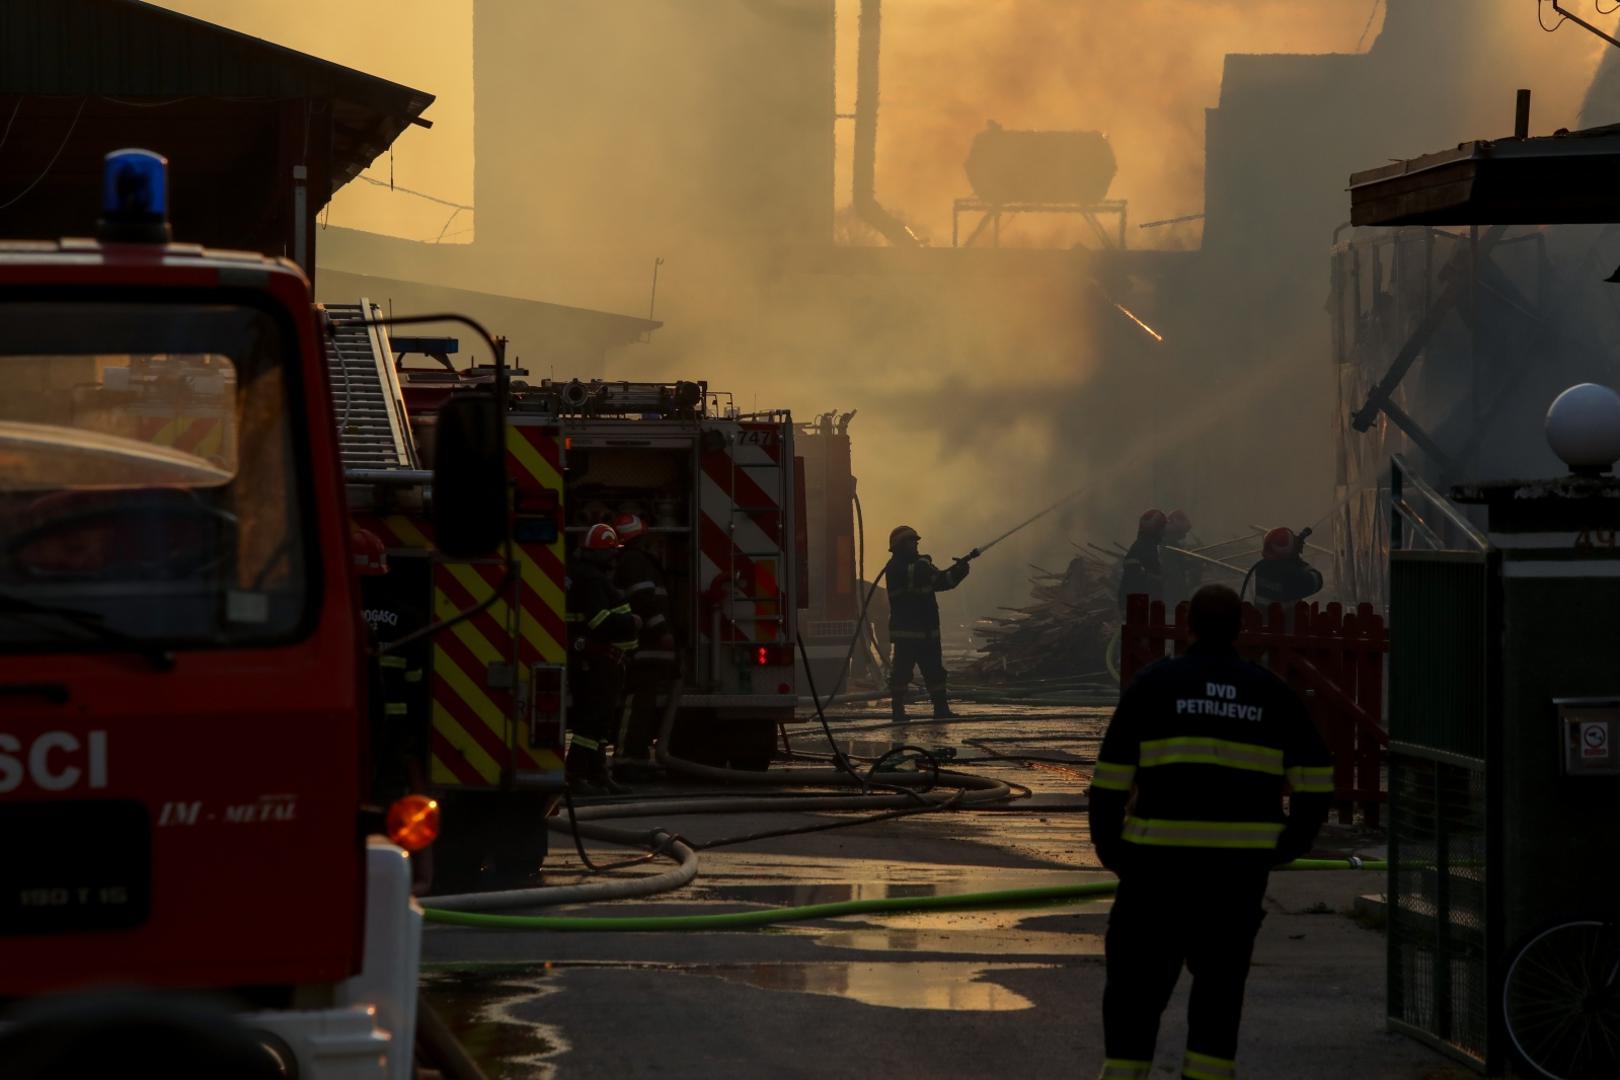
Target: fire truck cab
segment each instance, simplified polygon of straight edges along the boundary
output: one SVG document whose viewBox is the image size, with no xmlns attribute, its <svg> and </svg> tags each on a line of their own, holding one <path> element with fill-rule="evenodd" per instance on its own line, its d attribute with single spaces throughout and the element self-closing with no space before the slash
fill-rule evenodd
<svg viewBox="0 0 1620 1080">
<path fill-rule="evenodd" d="M 296 1076 L 411 1077 L 420 925 L 406 852 L 385 839 L 370 784 L 367 653 L 325 363 L 307 279 L 291 261 L 169 242 L 163 202 L 166 163 L 154 153 L 109 154 L 101 239 L 0 243 L 0 500 L 0 956 L 0 1046 L 27 1045 L 33 1010 L 52 1001 L 92 1000 L 108 987 L 139 988 L 141 1008 L 161 1007 L 171 991 L 205 995 L 244 1045 Z"/>
</svg>

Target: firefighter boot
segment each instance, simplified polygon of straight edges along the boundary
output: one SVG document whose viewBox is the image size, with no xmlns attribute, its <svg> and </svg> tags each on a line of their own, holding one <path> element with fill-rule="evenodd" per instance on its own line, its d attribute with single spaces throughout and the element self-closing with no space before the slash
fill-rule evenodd
<svg viewBox="0 0 1620 1080">
<path fill-rule="evenodd" d="M 892 689 L 891 696 L 891 712 L 892 720 L 897 723 L 907 722 L 908 718 L 905 711 L 905 689 Z"/>
<path fill-rule="evenodd" d="M 599 796 L 608 792 L 595 778 L 600 766 L 600 749 L 593 744 L 588 746 L 577 735 L 568 749 L 565 761 L 565 779 L 570 790 L 576 795 L 584 797 Z"/>
<path fill-rule="evenodd" d="M 938 719 L 954 718 L 957 714 L 951 711 L 948 704 L 946 687 L 942 684 L 936 687 L 930 687 L 930 695 L 933 705 L 933 718 Z"/>
<path fill-rule="evenodd" d="M 633 789 L 615 780 L 613 774 L 614 747 L 610 743 L 600 749 L 595 764 L 596 771 L 591 778 L 592 782 L 612 795 L 627 795 L 633 793 Z"/>
</svg>

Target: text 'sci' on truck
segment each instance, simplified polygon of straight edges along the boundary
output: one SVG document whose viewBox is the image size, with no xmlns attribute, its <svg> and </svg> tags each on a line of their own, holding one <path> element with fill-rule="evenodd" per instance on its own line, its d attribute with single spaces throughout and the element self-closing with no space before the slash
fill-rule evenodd
<svg viewBox="0 0 1620 1080">
<path fill-rule="evenodd" d="M 128 1061 L 135 1047 L 105 1033 L 187 1032 L 155 1040 L 171 1066 L 191 1053 L 209 1075 L 267 1075 L 411 1077 L 420 928 L 406 853 L 384 837 L 384 810 L 374 802 L 368 686 L 376 681 L 361 612 L 325 356 L 306 277 L 290 261 L 167 242 L 165 159 L 142 150 L 109 154 L 100 238 L 0 245 L 0 698 L 0 1000 L 0 1054 L 10 1076 L 62 1062 Z M 484 394 L 454 401 L 437 423 L 439 454 L 456 460 L 465 491 L 496 492 L 485 506 L 463 497 L 435 534 L 462 555 L 497 548 L 506 526 L 496 400 Z M 414 848 L 432 839 L 436 807 L 415 795 L 387 815 L 394 838 Z M 189 992 L 204 1013 L 153 990 Z"/>
<path fill-rule="evenodd" d="M 460 888 L 466 867 L 449 865 L 469 855 L 486 869 L 518 856 L 524 869 L 544 854 L 544 829 L 511 826 L 539 819 L 542 801 L 562 788 L 567 704 L 566 574 L 571 551 L 590 525 L 634 512 L 648 528 L 642 543 L 666 575 L 680 687 L 672 750 L 707 763 L 763 769 L 772 755 L 778 723 L 791 721 L 798 694 L 794 653 L 798 610 L 807 596 L 802 463 L 794 454 L 794 425 L 787 412 L 744 414 L 701 382 L 529 382 L 515 366 L 505 395 L 508 471 L 513 488 L 515 566 L 504 568 L 500 559 L 451 561 L 431 552 L 431 526 L 422 517 L 424 475 L 413 464 L 440 439 L 442 407 L 467 393 L 488 393 L 498 374 L 488 366 L 456 367 L 448 357 L 460 347 L 455 338 L 390 338 L 384 328 L 351 329 L 376 309 L 364 298 L 359 305 L 327 309 L 336 327 L 330 376 L 338 410 L 351 503 L 358 524 L 385 543 L 389 572 L 367 581 L 366 609 L 382 639 L 409 634 L 423 621 L 507 590 L 486 612 L 435 638 L 409 665 L 423 673 L 420 692 L 403 707 L 427 715 L 425 774 L 449 810 L 433 887 Z M 644 705 L 661 714 L 670 699 L 664 686 L 654 702 L 629 702 L 620 736 Z M 521 876 L 485 873 L 477 884 L 522 884 Z M 475 837 L 470 852 L 456 841 L 458 829 Z M 423 368 L 416 353 L 435 356 L 437 365 Z"/>
</svg>

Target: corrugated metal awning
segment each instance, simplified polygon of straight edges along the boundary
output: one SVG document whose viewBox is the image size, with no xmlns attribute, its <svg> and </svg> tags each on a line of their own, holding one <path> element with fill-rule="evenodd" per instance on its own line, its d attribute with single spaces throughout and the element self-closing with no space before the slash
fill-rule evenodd
<svg viewBox="0 0 1620 1080">
<path fill-rule="evenodd" d="M 1395 162 L 1350 176 L 1351 223 L 1357 226 L 1603 224 L 1620 221 L 1613 193 L 1620 181 L 1620 125 L 1534 138 L 1466 142 L 1450 150 Z"/>
<path fill-rule="evenodd" d="M 330 102 L 332 137 L 328 191 L 317 194 L 320 202 L 367 167 L 408 125 L 419 122 L 433 95 L 138 0 L 7 0 L 0 4 L 0 115 L 10 114 L 15 97 L 84 99 L 83 124 L 123 102 L 126 120 L 132 108 L 178 106 L 200 98 L 251 105 L 316 100 Z"/>
</svg>

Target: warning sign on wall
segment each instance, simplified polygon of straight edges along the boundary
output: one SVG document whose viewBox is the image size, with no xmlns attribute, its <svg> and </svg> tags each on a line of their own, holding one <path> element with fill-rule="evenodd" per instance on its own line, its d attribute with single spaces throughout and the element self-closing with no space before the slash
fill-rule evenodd
<svg viewBox="0 0 1620 1080">
<path fill-rule="evenodd" d="M 1582 758 L 1606 758 L 1610 755 L 1609 740 L 1609 724 L 1601 721 L 1589 721 L 1580 723 L 1579 730 L 1580 751 Z"/>
</svg>

